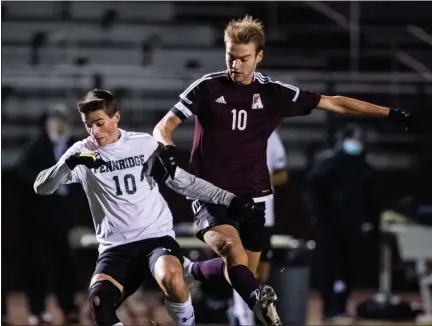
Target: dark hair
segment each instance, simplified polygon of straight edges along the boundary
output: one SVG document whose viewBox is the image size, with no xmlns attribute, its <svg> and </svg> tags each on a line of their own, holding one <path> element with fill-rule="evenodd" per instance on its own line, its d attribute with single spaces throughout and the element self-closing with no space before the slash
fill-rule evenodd
<svg viewBox="0 0 432 326">
<path fill-rule="evenodd" d="M 365 140 L 365 132 L 361 126 L 359 124 L 355 123 L 350 123 L 340 128 L 337 134 L 337 138 L 339 142 L 340 142 L 347 138 L 353 138 L 357 139 L 362 142 L 366 141 Z"/>
<path fill-rule="evenodd" d="M 99 110 L 103 110 L 109 117 L 113 117 L 116 112 L 119 111 L 117 104 L 113 95 L 109 91 L 100 89 L 93 89 L 86 94 L 82 100 L 77 103 L 77 108 L 80 113 L 85 114 L 90 112 L 94 112 Z"/>
<path fill-rule="evenodd" d="M 67 106 L 62 103 L 57 103 L 48 108 L 45 113 L 46 114 L 46 118 L 51 118 L 51 117 L 60 119 L 61 120 L 68 122 L 70 122 L 70 113 L 67 107 Z"/>
</svg>

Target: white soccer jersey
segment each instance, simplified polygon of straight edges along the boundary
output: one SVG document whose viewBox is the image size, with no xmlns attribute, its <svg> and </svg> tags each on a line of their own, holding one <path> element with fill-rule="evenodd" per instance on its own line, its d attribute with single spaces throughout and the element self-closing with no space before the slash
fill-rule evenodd
<svg viewBox="0 0 432 326">
<path fill-rule="evenodd" d="M 89 169 L 83 165 L 78 165 L 72 172 L 67 183 L 81 183 L 89 201 L 89 205 L 93 218 L 97 239 L 100 243 L 99 251 L 101 252 L 112 246 L 149 238 L 169 235 L 174 237 L 173 226 L 173 218 L 166 202 L 159 192 L 158 186 L 153 179 L 145 179 L 140 181 L 142 166 L 154 152 L 158 145 L 152 136 L 147 134 L 120 130 L 121 136 L 117 142 L 103 146 L 98 147 L 94 140 L 90 137 L 76 143 L 63 155 L 59 162 L 63 161 L 74 153 L 97 153 L 108 164 L 97 169 Z"/>
<path fill-rule="evenodd" d="M 276 130 L 271 135 L 268 140 L 267 149 L 267 164 L 270 174 L 277 170 L 281 169 L 285 169 L 287 164 L 286 159 L 286 153 L 283 144 Z M 265 225 L 270 227 L 274 226 L 275 222 L 274 207 L 274 198 L 273 196 L 266 201 L 266 207 L 265 216 L 266 220 Z"/>
<path fill-rule="evenodd" d="M 87 196 L 94 221 L 97 239 L 100 244 L 99 249 L 100 253 L 111 247 L 148 238 L 154 238 L 168 235 L 174 237 L 172 216 L 167 204 L 159 191 L 158 186 L 150 174 L 150 167 L 155 161 L 154 153 L 158 146 L 156 140 L 150 135 L 142 133 L 120 130 L 121 136 L 116 142 L 105 146 L 100 146 L 90 137 L 74 144 L 62 157 L 57 164 L 40 172 L 34 184 L 35 192 L 41 195 L 50 195 L 63 184 L 77 182 L 81 183 Z M 168 187 L 182 195 L 212 203 L 227 206 L 231 203 L 234 195 L 190 174 L 178 167 L 175 173 L 174 179 L 169 178 L 164 182 Z M 80 164 L 71 171 L 65 162 L 67 158 L 76 153 L 89 153 L 96 154 L 107 163 L 96 169 L 90 169 Z M 143 166 L 147 167 L 141 182 L 141 173 Z"/>
</svg>

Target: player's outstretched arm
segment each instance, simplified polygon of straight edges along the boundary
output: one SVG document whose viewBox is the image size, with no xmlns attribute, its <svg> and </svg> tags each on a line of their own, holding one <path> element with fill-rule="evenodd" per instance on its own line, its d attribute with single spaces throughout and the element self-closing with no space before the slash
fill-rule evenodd
<svg viewBox="0 0 432 326">
<path fill-rule="evenodd" d="M 51 167 L 40 172 L 37 177 L 34 183 L 33 187 L 35 192 L 39 195 L 49 195 L 53 193 L 62 185 L 67 183 L 70 178 L 72 172 L 65 162 L 59 162 Z"/>
<path fill-rule="evenodd" d="M 141 173 L 141 182 L 145 178 L 152 178 L 159 184 L 164 183 L 170 188 L 176 192 L 186 197 L 189 197 L 212 203 L 228 206 L 235 196 L 230 192 L 223 190 L 204 180 L 196 177 L 180 168 L 177 165 L 170 155 L 167 155 L 167 151 L 166 148 L 171 146 L 164 146 L 160 143 L 156 143 L 156 148 L 153 154 L 143 166 Z"/>
<path fill-rule="evenodd" d="M 367 102 L 362 101 L 352 98 L 341 96 L 326 96 L 322 95 L 317 108 L 342 114 L 346 114 L 372 116 L 376 116 L 387 117 L 391 120 L 401 124 L 407 128 L 412 127 L 417 127 L 414 119 L 413 112 L 409 112 L 404 110 L 393 108 L 380 106 Z M 418 118 L 422 117 L 415 117 Z"/>
<path fill-rule="evenodd" d="M 252 198 L 244 197 L 239 197 L 189 173 L 178 167 L 169 155 L 165 155 L 166 147 L 159 143 L 154 153 L 143 166 L 141 173 L 141 182 L 146 178 L 152 178 L 159 184 L 164 183 L 170 188 L 176 192 L 184 196 L 200 200 L 206 202 L 223 205 L 239 216 L 252 213 L 257 209 Z"/>
<path fill-rule="evenodd" d="M 214 185 L 187 172 L 177 166 L 174 179 L 168 178 L 164 183 L 171 189 L 184 196 L 194 198 L 206 202 L 228 206 L 230 205 L 235 195 Z"/>
<path fill-rule="evenodd" d="M 170 188 L 181 195 L 201 200 L 207 202 L 229 206 L 235 195 L 229 192 L 217 187 L 210 183 L 193 175 L 178 167 L 170 152 L 171 145 L 165 146 L 160 143 L 156 143 L 156 148 L 153 154 L 143 166 L 141 173 L 141 181 L 148 177 L 152 178 L 158 183 L 164 183 Z"/>
<path fill-rule="evenodd" d="M 40 172 L 37 177 L 34 183 L 34 189 L 37 194 L 42 195 L 49 195 L 55 192 L 62 184 L 77 182 L 76 178 L 73 177 L 73 171 L 77 165 L 84 165 L 90 168 L 97 168 L 106 163 L 93 154 L 76 153 L 66 158 L 62 158 L 53 166 Z"/>
<path fill-rule="evenodd" d="M 341 96 L 326 96 L 322 95 L 318 105 L 319 109 L 336 112 L 342 114 L 369 115 L 382 116 L 384 117 L 389 115 L 390 109 L 389 107 L 384 107 L 380 106 L 370 103 L 347 97 Z"/>
<path fill-rule="evenodd" d="M 159 143 L 158 143 L 155 152 L 143 166 L 141 173 L 141 182 L 146 178 L 151 178 L 160 184 L 164 183 L 170 188 L 176 192 L 186 197 L 189 197 L 212 203 L 228 206 L 231 202 L 235 195 L 227 191 L 223 190 L 204 180 L 200 179 L 178 167 L 175 162 L 169 155 L 166 155 L 166 147 Z"/>
<path fill-rule="evenodd" d="M 178 167 L 177 166 L 174 180 L 168 177 L 165 183 L 166 185 L 178 193 L 184 196 L 215 204 L 226 206 L 231 213 L 232 216 L 237 216 L 237 218 L 242 219 L 248 216 L 252 216 L 255 211 L 261 211 L 260 207 L 256 206 L 252 198 L 248 197 L 239 197 L 210 183 L 191 174 Z"/>
</svg>

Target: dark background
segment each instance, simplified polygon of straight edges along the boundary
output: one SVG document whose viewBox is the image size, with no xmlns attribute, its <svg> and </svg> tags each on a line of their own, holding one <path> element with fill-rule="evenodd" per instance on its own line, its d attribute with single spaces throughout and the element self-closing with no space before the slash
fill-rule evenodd
<svg viewBox="0 0 432 326">
<path fill-rule="evenodd" d="M 109 88 L 119 100 L 122 110 L 122 126 L 127 129 L 150 132 L 157 121 L 176 103 L 179 93 L 194 80 L 206 73 L 224 68 L 223 45 L 223 28 L 230 19 L 249 13 L 264 21 L 267 37 L 264 61 L 259 70 L 279 80 L 328 95 L 345 95 L 388 106 L 413 108 L 431 106 L 432 33 L 430 16 L 432 6 L 431 2 L 223 2 L 122 3 L 116 2 L 2 2 L 2 209 L 2 262 L 8 265 L 11 288 L 19 289 L 22 284 L 22 235 L 20 224 L 24 215 L 39 219 L 44 213 L 32 211 L 26 204 L 33 191 L 19 181 L 14 169 L 22 147 L 37 134 L 40 115 L 51 105 L 60 102 L 67 105 L 75 119 L 75 135 L 86 136 L 74 108 L 77 98 L 93 87 Z M 276 189 L 276 227 L 278 233 L 303 238 L 313 238 L 313 228 L 303 200 L 303 180 L 316 152 L 332 145 L 336 129 L 348 121 L 356 121 L 366 128 L 369 160 L 377 172 L 376 204 L 383 209 L 394 206 L 404 197 L 411 196 L 416 202 L 431 203 L 429 162 L 431 157 L 430 134 L 405 133 L 401 127 L 380 119 L 343 118 L 318 111 L 309 117 L 285 120 L 281 127 L 281 136 L 287 151 L 290 174 L 289 184 Z M 358 286 L 375 288 L 378 278 L 378 231 L 366 233 L 363 254 L 359 257 Z M 193 119 L 189 119 L 173 137 L 181 150 L 181 166 L 187 167 L 193 129 Z M 163 193 L 173 210 L 176 222 L 193 220 L 187 200 L 164 188 Z M 76 225 L 92 225 L 85 198 L 78 196 L 75 203 L 79 208 L 76 218 Z M 395 280 L 395 287 L 403 289 L 415 286 L 403 274 Z M 89 31 L 76 38 L 74 32 L 88 25 Z M 188 34 L 180 34 L 179 27 L 190 27 Z M 378 216 L 370 216 L 370 221 L 378 226 Z"/>
</svg>

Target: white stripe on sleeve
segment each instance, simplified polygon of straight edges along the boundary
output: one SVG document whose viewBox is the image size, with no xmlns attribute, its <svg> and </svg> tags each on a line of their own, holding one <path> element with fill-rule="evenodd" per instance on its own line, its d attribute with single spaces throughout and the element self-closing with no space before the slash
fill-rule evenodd
<svg viewBox="0 0 432 326">
<path fill-rule="evenodd" d="M 192 116 L 193 115 L 192 111 L 188 108 L 182 103 L 181 102 L 177 102 L 179 103 L 175 104 L 175 107 L 180 111 L 188 118 Z"/>
</svg>

